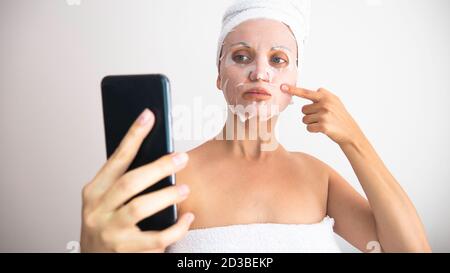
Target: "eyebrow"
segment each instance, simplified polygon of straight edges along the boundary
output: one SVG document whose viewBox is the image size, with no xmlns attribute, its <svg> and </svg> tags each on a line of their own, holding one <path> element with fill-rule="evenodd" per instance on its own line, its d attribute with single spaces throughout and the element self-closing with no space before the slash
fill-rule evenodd
<svg viewBox="0 0 450 273">
<path fill-rule="evenodd" d="M 232 48 L 236 46 L 243 46 L 247 48 L 251 48 L 251 46 L 245 42 L 237 42 L 239 43 L 235 43 L 231 45 L 230 44 L 230 48 Z M 280 46 L 275 46 L 270 49 L 273 50 L 277 50 L 284 49 L 292 53 L 292 50 L 289 48 L 285 46 L 279 45 Z"/>
<path fill-rule="evenodd" d="M 275 46 L 270 49 L 273 50 L 277 50 L 284 49 L 292 53 L 292 50 L 289 48 L 285 46 L 279 45 L 281 46 Z"/>
<path fill-rule="evenodd" d="M 242 42 L 237 42 L 239 43 L 235 43 L 231 45 L 230 44 L 230 48 L 240 45 L 241 46 L 243 46 L 247 48 L 251 48 L 250 45 L 246 44 L 248 43 Z"/>
</svg>

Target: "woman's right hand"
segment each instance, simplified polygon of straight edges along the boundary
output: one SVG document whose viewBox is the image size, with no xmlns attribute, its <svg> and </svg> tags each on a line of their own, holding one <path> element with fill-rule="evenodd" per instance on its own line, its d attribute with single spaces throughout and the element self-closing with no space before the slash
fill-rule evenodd
<svg viewBox="0 0 450 273">
<path fill-rule="evenodd" d="M 142 231 L 135 225 L 141 220 L 169 206 L 180 202 L 186 199 L 189 192 L 187 185 L 172 186 L 137 197 L 125 204 L 128 200 L 163 178 L 184 168 L 188 160 L 187 153 L 177 153 L 164 156 L 153 162 L 125 173 L 135 156 L 142 142 L 153 126 L 154 122 L 154 115 L 150 110 L 146 109 L 133 124 L 118 147 L 91 182 L 84 186 L 83 191 L 82 226 L 80 243 L 82 252 L 164 252 L 166 247 L 184 237 L 195 216 L 191 213 L 187 213 L 180 217 L 174 225 L 162 231 Z"/>
</svg>

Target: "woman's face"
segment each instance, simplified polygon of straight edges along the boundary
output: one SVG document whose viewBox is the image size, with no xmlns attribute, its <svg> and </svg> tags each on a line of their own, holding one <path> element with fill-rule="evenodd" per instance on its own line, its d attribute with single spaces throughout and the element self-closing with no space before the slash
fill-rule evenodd
<svg viewBox="0 0 450 273">
<path fill-rule="evenodd" d="M 297 81 L 297 46 L 296 41 L 288 26 L 278 21 L 266 19 L 255 19 L 243 22 L 230 32 L 225 39 L 220 60 L 219 73 L 217 85 L 223 92 L 230 109 L 243 121 L 256 116 L 263 120 L 269 119 L 285 109 L 291 101 L 291 96 L 281 91 L 280 86 L 285 83 L 295 85 Z"/>
</svg>

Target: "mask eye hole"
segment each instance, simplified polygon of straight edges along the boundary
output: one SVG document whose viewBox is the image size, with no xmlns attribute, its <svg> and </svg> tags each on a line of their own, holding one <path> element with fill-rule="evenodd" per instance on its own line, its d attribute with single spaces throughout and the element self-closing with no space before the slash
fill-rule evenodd
<svg viewBox="0 0 450 273">
<path fill-rule="evenodd" d="M 271 61 L 276 64 L 283 64 L 288 62 L 282 58 L 276 56 L 274 57 L 273 57 Z"/>
<path fill-rule="evenodd" d="M 247 52 L 243 50 L 239 50 L 239 51 L 234 52 L 232 56 L 232 60 L 237 63 L 240 64 L 248 64 L 252 62 L 252 58 L 250 54 Z"/>
<path fill-rule="evenodd" d="M 279 67 L 283 67 L 288 65 L 289 64 L 289 60 L 288 56 L 284 53 L 280 52 L 278 52 L 274 54 L 270 57 L 270 63 L 274 66 Z"/>
</svg>

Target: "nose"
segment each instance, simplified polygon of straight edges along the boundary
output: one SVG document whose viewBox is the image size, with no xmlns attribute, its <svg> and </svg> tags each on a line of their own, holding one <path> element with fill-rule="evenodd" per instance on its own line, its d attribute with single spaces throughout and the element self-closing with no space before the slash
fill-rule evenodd
<svg viewBox="0 0 450 273">
<path fill-rule="evenodd" d="M 270 66 L 267 62 L 267 61 L 262 58 L 258 58 L 255 63 L 255 67 L 250 71 L 249 75 L 249 79 L 252 81 L 256 81 L 260 80 L 268 82 L 271 82 L 272 78 L 272 76 L 270 72 Z"/>
</svg>

